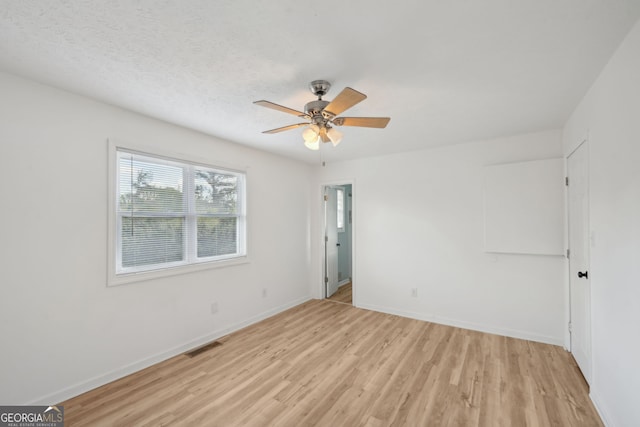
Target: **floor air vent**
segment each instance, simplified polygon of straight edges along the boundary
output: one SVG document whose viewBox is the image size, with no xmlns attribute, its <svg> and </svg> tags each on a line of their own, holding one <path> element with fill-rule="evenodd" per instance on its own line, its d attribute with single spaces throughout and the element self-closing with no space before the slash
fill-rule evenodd
<svg viewBox="0 0 640 427">
<path fill-rule="evenodd" d="M 190 351 L 185 353 L 185 355 L 189 357 L 193 357 L 197 356 L 214 348 L 222 345 L 222 343 L 218 341 L 214 341 L 210 343 L 209 343 Z"/>
</svg>

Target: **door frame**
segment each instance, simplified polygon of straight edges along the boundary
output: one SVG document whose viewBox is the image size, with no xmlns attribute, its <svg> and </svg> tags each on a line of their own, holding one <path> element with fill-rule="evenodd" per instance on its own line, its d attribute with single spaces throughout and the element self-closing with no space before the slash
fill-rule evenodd
<svg viewBox="0 0 640 427">
<path fill-rule="evenodd" d="M 583 148 L 586 150 L 586 175 L 584 178 L 586 182 L 587 192 L 589 199 L 589 206 L 586 213 L 587 220 L 585 237 L 587 244 L 587 252 L 586 256 L 587 260 L 588 270 L 591 276 L 591 259 L 590 255 L 591 251 L 590 213 L 590 196 L 589 161 L 590 157 L 588 132 L 576 145 L 571 147 L 570 151 L 565 155 L 565 176 L 569 179 L 569 183 L 565 188 L 565 237 L 567 250 L 571 251 L 570 242 L 570 210 L 569 189 L 570 185 L 569 166 L 569 159 L 578 149 Z M 573 354 L 573 337 L 570 329 L 570 325 L 573 320 L 572 309 L 571 269 L 570 253 L 566 260 L 566 277 L 565 296 L 566 298 L 565 349 Z M 591 278 L 589 278 L 589 287 L 588 291 L 589 297 L 588 317 L 589 325 L 589 338 L 590 342 L 589 349 L 589 378 L 583 373 L 588 384 L 593 382 L 593 357 L 591 345 L 593 341 L 593 326 L 592 293 Z"/>
<path fill-rule="evenodd" d="M 325 187 L 337 187 L 347 185 L 351 185 L 351 191 L 352 195 L 351 202 L 352 217 L 351 232 L 351 268 L 352 290 L 352 306 L 357 307 L 357 301 L 356 256 L 356 228 L 357 230 L 356 211 L 357 197 L 356 184 L 354 179 L 344 179 L 340 180 L 324 181 L 320 183 L 319 192 L 319 198 L 320 202 L 318 211 L 320 220 L 318 230 L 320 275 L 317 285 L 321 299 L 326 299 L 326 287 L 324 282 L 326 261 L 325 256 L 325 244 L 324 240 L 325 232 L 325 206 L 324 197 Z"/>
</svg>

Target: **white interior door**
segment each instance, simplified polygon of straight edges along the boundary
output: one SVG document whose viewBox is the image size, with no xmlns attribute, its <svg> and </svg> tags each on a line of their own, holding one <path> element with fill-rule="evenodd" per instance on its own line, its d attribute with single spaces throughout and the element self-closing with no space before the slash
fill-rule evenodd
<svg viewBox="0 0 640 427">
<path fill-rule="evenodd" d="M 332 295 L 338 290 L 338 247 L 337 216 L 336 212 L 337 208 L 337 193 L 335 188 L 325 187 L 325 272 L 326 298 Z"/>
<path fill-rule="evenodd" d="M 583 142 L 568 158 L 567 168 L 569 180 L 568 193 L 569 257 L 570 283 L 570 322 L 571 351 L 587 382 L 591 382 L 591 317 L 589 263 L 589 229 L 588 214 L 589 210 L 588 187 L 587 145 Z"/>
</svg>

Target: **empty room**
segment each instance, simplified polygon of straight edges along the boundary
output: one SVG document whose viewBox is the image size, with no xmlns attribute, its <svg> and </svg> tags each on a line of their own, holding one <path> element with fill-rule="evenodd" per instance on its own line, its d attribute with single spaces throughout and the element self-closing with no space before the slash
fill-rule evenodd
<svg viewBox="0 0 640 427">
<path fill-rule="evenodd" d="M 584 0 L 340 2 L 303 3 L 294 1 L 0 0 L 0 291 L 0 426 L 590 426 L 631 427 L 640 425 L 640 281 L 640 2 L 636 0 Z"/>
</svg>

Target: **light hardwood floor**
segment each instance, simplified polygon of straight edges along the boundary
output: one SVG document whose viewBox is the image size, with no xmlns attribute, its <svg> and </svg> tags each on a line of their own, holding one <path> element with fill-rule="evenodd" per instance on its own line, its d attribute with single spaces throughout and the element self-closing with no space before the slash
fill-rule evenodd
<svg viewBox="0 0 640 427">
<path fill-rule="evenodd" d="M 323 300 L 313 300 L 221 339 L 223 344 L 192 358 L 181 355 L 63 403 L 67 426 L 239 426 L 434 426 L 602 426 L 589 400 L 587 387 L 570 355 L 560 347 L 455 328 L 360 309 Z"/>
<path fill-rule="evenodd" d="M 348 304 L 352 304 L 352 284 L 348 283 L 339 287 L 337 292 L 327 299 L 329 300 L 343 303 Z"/>
</svg>

